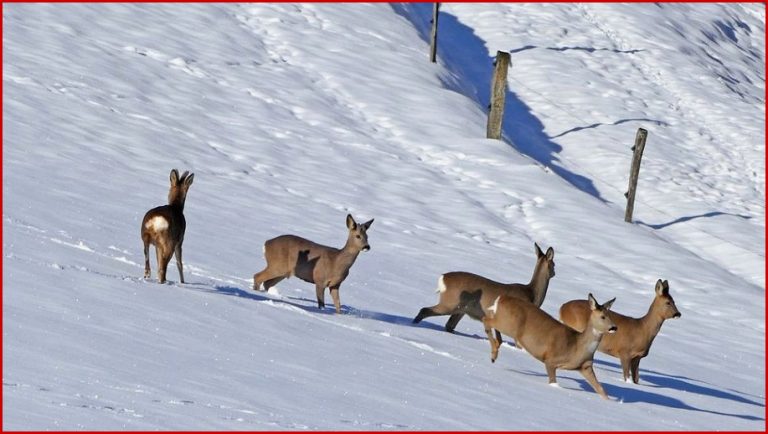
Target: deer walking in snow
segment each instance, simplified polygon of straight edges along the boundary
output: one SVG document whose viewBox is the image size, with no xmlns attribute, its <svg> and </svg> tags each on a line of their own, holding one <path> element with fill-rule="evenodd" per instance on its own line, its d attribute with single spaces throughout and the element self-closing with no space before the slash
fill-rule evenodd
<svg viewBox="0 0 768 434">
<path fill-rule="evenodd" d="M 608 314 L 618 327 L 618 331 L 614 334 L 604 337 L 597 349 L 601 352 L 619 358 L 621 363 L 624 381 L 628 382 L 630 375 L 633 382 L 637 384 L 639 380 L 639 366 L 640 360 L 648 355 L 652 343 L 659 331 L 664 321 L 671 318 L 680 318 L 681 314 L 676 307 L 674 300 L 669 293 L 669 285 L 667 281 L 658 279 L 655 288 L 655 296 L 646 315 L 640 318 L 633 318 L 612 311 Z M 562 322 L 579 331 L 584 330 L 587 326 L 587 319 L 589 315 L 588 306 L 586 300 L 573 300 L 562 305 L 560 309 L 560 318 Z"/>
<path fill-rule="evenodd" d="M 579 332 L 561 323 L 533 304 L 527 301 L 503 295 L 498 297 L 488 310 L 483 322 L 491 347 L 491 361 L 495 362 L 501 342 L 501 333 L 511 336 L 531 355 L 545 364 L 550 385 L 556 386 L 556 369 L 578 370 L 601 397 L 608 399 L 593 370 L 593 355 L 604 333 L 613 333 L 618 329 L 607 313 L 616 298 L 600 305 L 590 293 L 588 299 L 590 312 L 585 331 Z M 496 338 L 491 332 L 495 329 Z"/>
<path fill-rule="evenodd" d="M 182 256 L 182 246 L 184 238 L 186 223 L 183 211 L 187 193 L 195 177 L 186 170 L 180 178 L 177 170 L 173 169 L 170 173 L 170 188 L 168 196 L 168 205 L 159 206 L 148 211 L 143 218 L 141 226 L 141 237 L 144 245 L 145 269 L 144 277 L 149 278 L 151 273 L 149 261 L 149 244 L 155 245 L 158 269 L 157 274 L 160 283 L 165 283 L 167 267 L 171 257 L 175 254 L 181 284 L 184 283 Z"/>
<path fill-rule="evenodd" d="M 507 284 L 494 281 L 478 275 L 466 272 L 450 272 L 442 275 L 438 281 L 439 300 L 437 305 L 422 308 L 412 322 L 418 323 L 425 318 L 433 316 L 450 315 L 445 327 L 446 331 L 452 332 L 466 313 L 475 320 L 482 320 L 482 318 L 460 307 L 460 295 L 464 292 L 471 292 L 481 288 L 482 293 L 480 302 L 482 309 L 487 309 L 501 294 L 529 301 L 538 307 L 543 303 L 550 279 L 555 276 L 554 250 L 550 246 L 545 254 L 535 242 L 534 245 L 537 258 L 532 277 L 530 282 L 526 284 L 514 283 Z"/>
<path fill-rule="evenodd" d="M 340 285 L 346 278 L 359 253 L 370 250 L 367 233 L 374 219 L 358 225 L 350 214 L 346 216 L 346 224 L 349 232 L 346 244 L 340 249 L 322 245 L 294 235 L 283 235 L 266 241 L 264 245 L 264 254 L 267 264 L 266 268 L 254 275 L 254 290 L 259 290 L 262 285 L 265 292 L 282 280 L 291 276 L 295 276 L 307 282 L 315 284 L 318 308 L 324 308 L 324 290 L 329 287 L 336 313 L 341 313 L 339 294 Z"/>
</svg>

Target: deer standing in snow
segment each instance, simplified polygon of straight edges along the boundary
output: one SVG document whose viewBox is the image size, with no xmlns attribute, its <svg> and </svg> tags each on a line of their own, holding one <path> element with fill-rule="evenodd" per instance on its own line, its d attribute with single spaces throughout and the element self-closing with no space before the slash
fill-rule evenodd
<svg viewBox="0 0 768 434">
<path fill-rule="evenodd" d="M 346 244 L 340 249 L 322 245 L 294 235 L 283 235 L 266 241 L 264 245 L 264 254 L 267 264 L 266 268 L 254 275 L 254 290 L 259 290 L 262 285 L 265 292 L 285 278 L 295 276 L 307 282 L 315 284 L 318 308 L 324 308 L 324 288 L 329 288 L 335 307 L 336 313 L 340 313 L 339 287 L 346 277 L 360 252 L 370 250 L 367 233 L 374 219 L 358 225 L 350 214 L 346 216 L 346 224 L 349 232 Z"/>
<path fill-rule="evenodd" d="M 149 278 L 151 273 L 149 261 L 149 244 L 155 245 L 158 266 L 157 275 L 160 283 L 165 283 L 167 267 L 171 257 L 175 254 L 181 283 L 184 283 L 182 256 L 182 246 L 184 238 L 186 223 L 183 211 L 187 193 L 195 177 L 186 170 L 180 178 L 177 170 L 173 169 L 170 173 L 170 188 L 168 196 L 168 205 L 159 206 L 148 211 L 143 218 L 141 226 L 141 237 L 144 245 L 145 269 L 144 277 Z"/>
<path fill-rule="evenodd" d="M 615 333 L 617 328 L 607 313 L 615 298 L 600 306 L 590 293 L 588 299 L 590 312 L 585 331 L 579 332 L 561 323 L 533 304 L 527 301 L 507 296 L 499 296 L 487 311 L 483 321 L 491 347 L 491 361 L 495 362 L 501 342 L 501 333 L 511 336 L 531 355 L 545 364 L 550 385 L 556 386 L 556 369 L 578 370 L 601 397 L 608 399 L 593 370 L 593 356 L 604 333 Z M 496 338 L 491 332 L 495 329 Z"/>
<path fill-rule="evenodd" d="M 446 331 L 452 332 L 466 313 L 475 320 L 482 320 L 482 318 L 459 307 L 462 292 L 481 289 L 482 293 L 480 302 L 482 309 L 488 309 L 498 296 L 505 295 L 529 301 L 538 307 L 543 303 L 550 279 L 555 276 L 554 250 L 550 246 L 545 254 L 535 242 L 534 245 L 537 258 L 531 281 L 527 284 L 513 283 L 507 284 L 494 281 L 478 275 L 466 272 L 450 272 L 442 275 L 438 281 L 439 302 L 435 306 L 422 308 L 412 322 L 418 323 L 425 318 L 433 316 L 450 315 L 445 327 Z"/>
<path fill-rule="evenodd" d="M 640 360 L 648 355 L 652 343 L 659 331 L 664 321 L 671 318 L 680 318 L 681 314 L 676 307 L 674 300 L 669 293 L 669 285 L 667 281 L 658 279 L 655 288 L 655 296 L 646 315 L 640 318 L 633 318 L 611 311 L 609 315 L 618 327 L 617 333 L 604 337 L 598 348 L 599 351 L 620 359 L 624 381 L 628 382 L 630 374 L 633 382 L 637 384 L 639 380 L 639 366 Z M 560 309 L 560 320 L 578 331 L 586 329 L 589 314 L 587 302 L 583 300 L 573 300 L 562 305 Z"/>
</svg>

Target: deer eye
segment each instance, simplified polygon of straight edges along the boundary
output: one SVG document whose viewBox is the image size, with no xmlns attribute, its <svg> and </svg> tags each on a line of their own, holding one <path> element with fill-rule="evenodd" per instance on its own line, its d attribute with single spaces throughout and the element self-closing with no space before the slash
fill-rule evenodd
<svg viewBox="0 0 768 434">
<path fill-rule="evenodd" d="M 667 306 L 671 306 L 672 303 L 668 301 L 666 303 Z"/>
<path fill-rule="evenodd" d="M 607 316 L 603 315 L 602 314 L 601 319 L 606 319 L 606 317 Z"/>
<path fill-rule="evenodd" d="M 361 236 L 360 235 L 356 235 L 357 240 L 358 239 L 361 239 Z"/>
</svg>

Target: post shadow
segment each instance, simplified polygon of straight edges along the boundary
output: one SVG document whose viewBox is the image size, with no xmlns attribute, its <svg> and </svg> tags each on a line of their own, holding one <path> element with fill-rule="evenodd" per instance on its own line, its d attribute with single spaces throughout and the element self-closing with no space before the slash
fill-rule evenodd
<svg viewBox="0 0 768 434">
<path fill-rule="evenodd" d="M 458 79 L 454 82 L 443 79 L 445 87 L 465 95 L 475 100 L 485 112 L 489 106 L 492 72 L 494 59 L 490 55 L 485 41 L 477 36 L 472 29 L 459 22 L 456 17 L 448 13 L 442 12 L 438 32 L 439 47 L 438 52 L 446 67 L 454 73 Z M 543 124 L 517 94 L 507 88 L 506 105 L 502 123 L 502 139 L 521 153 L 537 161 L 577 188 L 605 203 L 606 202 L 590 178 L 574 172 L 562 166 L 558 154 L 563 150 L 560 145 L 552 141 L 546 132 Z M 429 4 L 392 5 L 395 11 L 414 25 L 425 41 L 431 10 Z M 511 53 L 537 47 L 527 46 L 517 50 L 507 50 Z M 514 60 L 509 75 L 515 76 Z"/>
</svg>

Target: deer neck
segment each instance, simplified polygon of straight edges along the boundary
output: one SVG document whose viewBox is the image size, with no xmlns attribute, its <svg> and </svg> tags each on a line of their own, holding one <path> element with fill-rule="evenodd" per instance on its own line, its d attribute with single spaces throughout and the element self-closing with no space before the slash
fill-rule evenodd
<svg viewBox="0 0 768 434">
<path fill-rule="evenodd" d="M 655 308 L 656 304 L 652 303 L 648 311 L 645 316 L 640 319 L 643 329 L 646 333 L 649 338 L 652 339 L 657 335 L 664 321 L 663 315 Z"/>
<path fill-rule="evenodd" d="M 171 207 L 180 211 L 183 211 L 185 202 L 185 197 L 181 196 L 177 190 L 169 194 L 168 202 Z"/>
<path fill-rule="evenodd" d="M 533 305 L 540 307 L 543 302 L 546 295 L 550 278 L 549 273 L 546 267 L 546 261 L 538 261 L 536 265 L 530 282 L 527 286 L 531 293 Z"/>
<path fill-rule="evenodd" d="M 350 238 L 342 249 L 337 252 L 335 263 L 341 268 L 348 268 L 352 266 L 360 252 L 360 250 L 353 245 Z"/>
<path fill-rule="evenodd" d="M 590 318 L 583 332 L 578 334 L 576 348 L 585 355 L 594 354 L 604 334 L 596 331 Z"/>
</svg>

